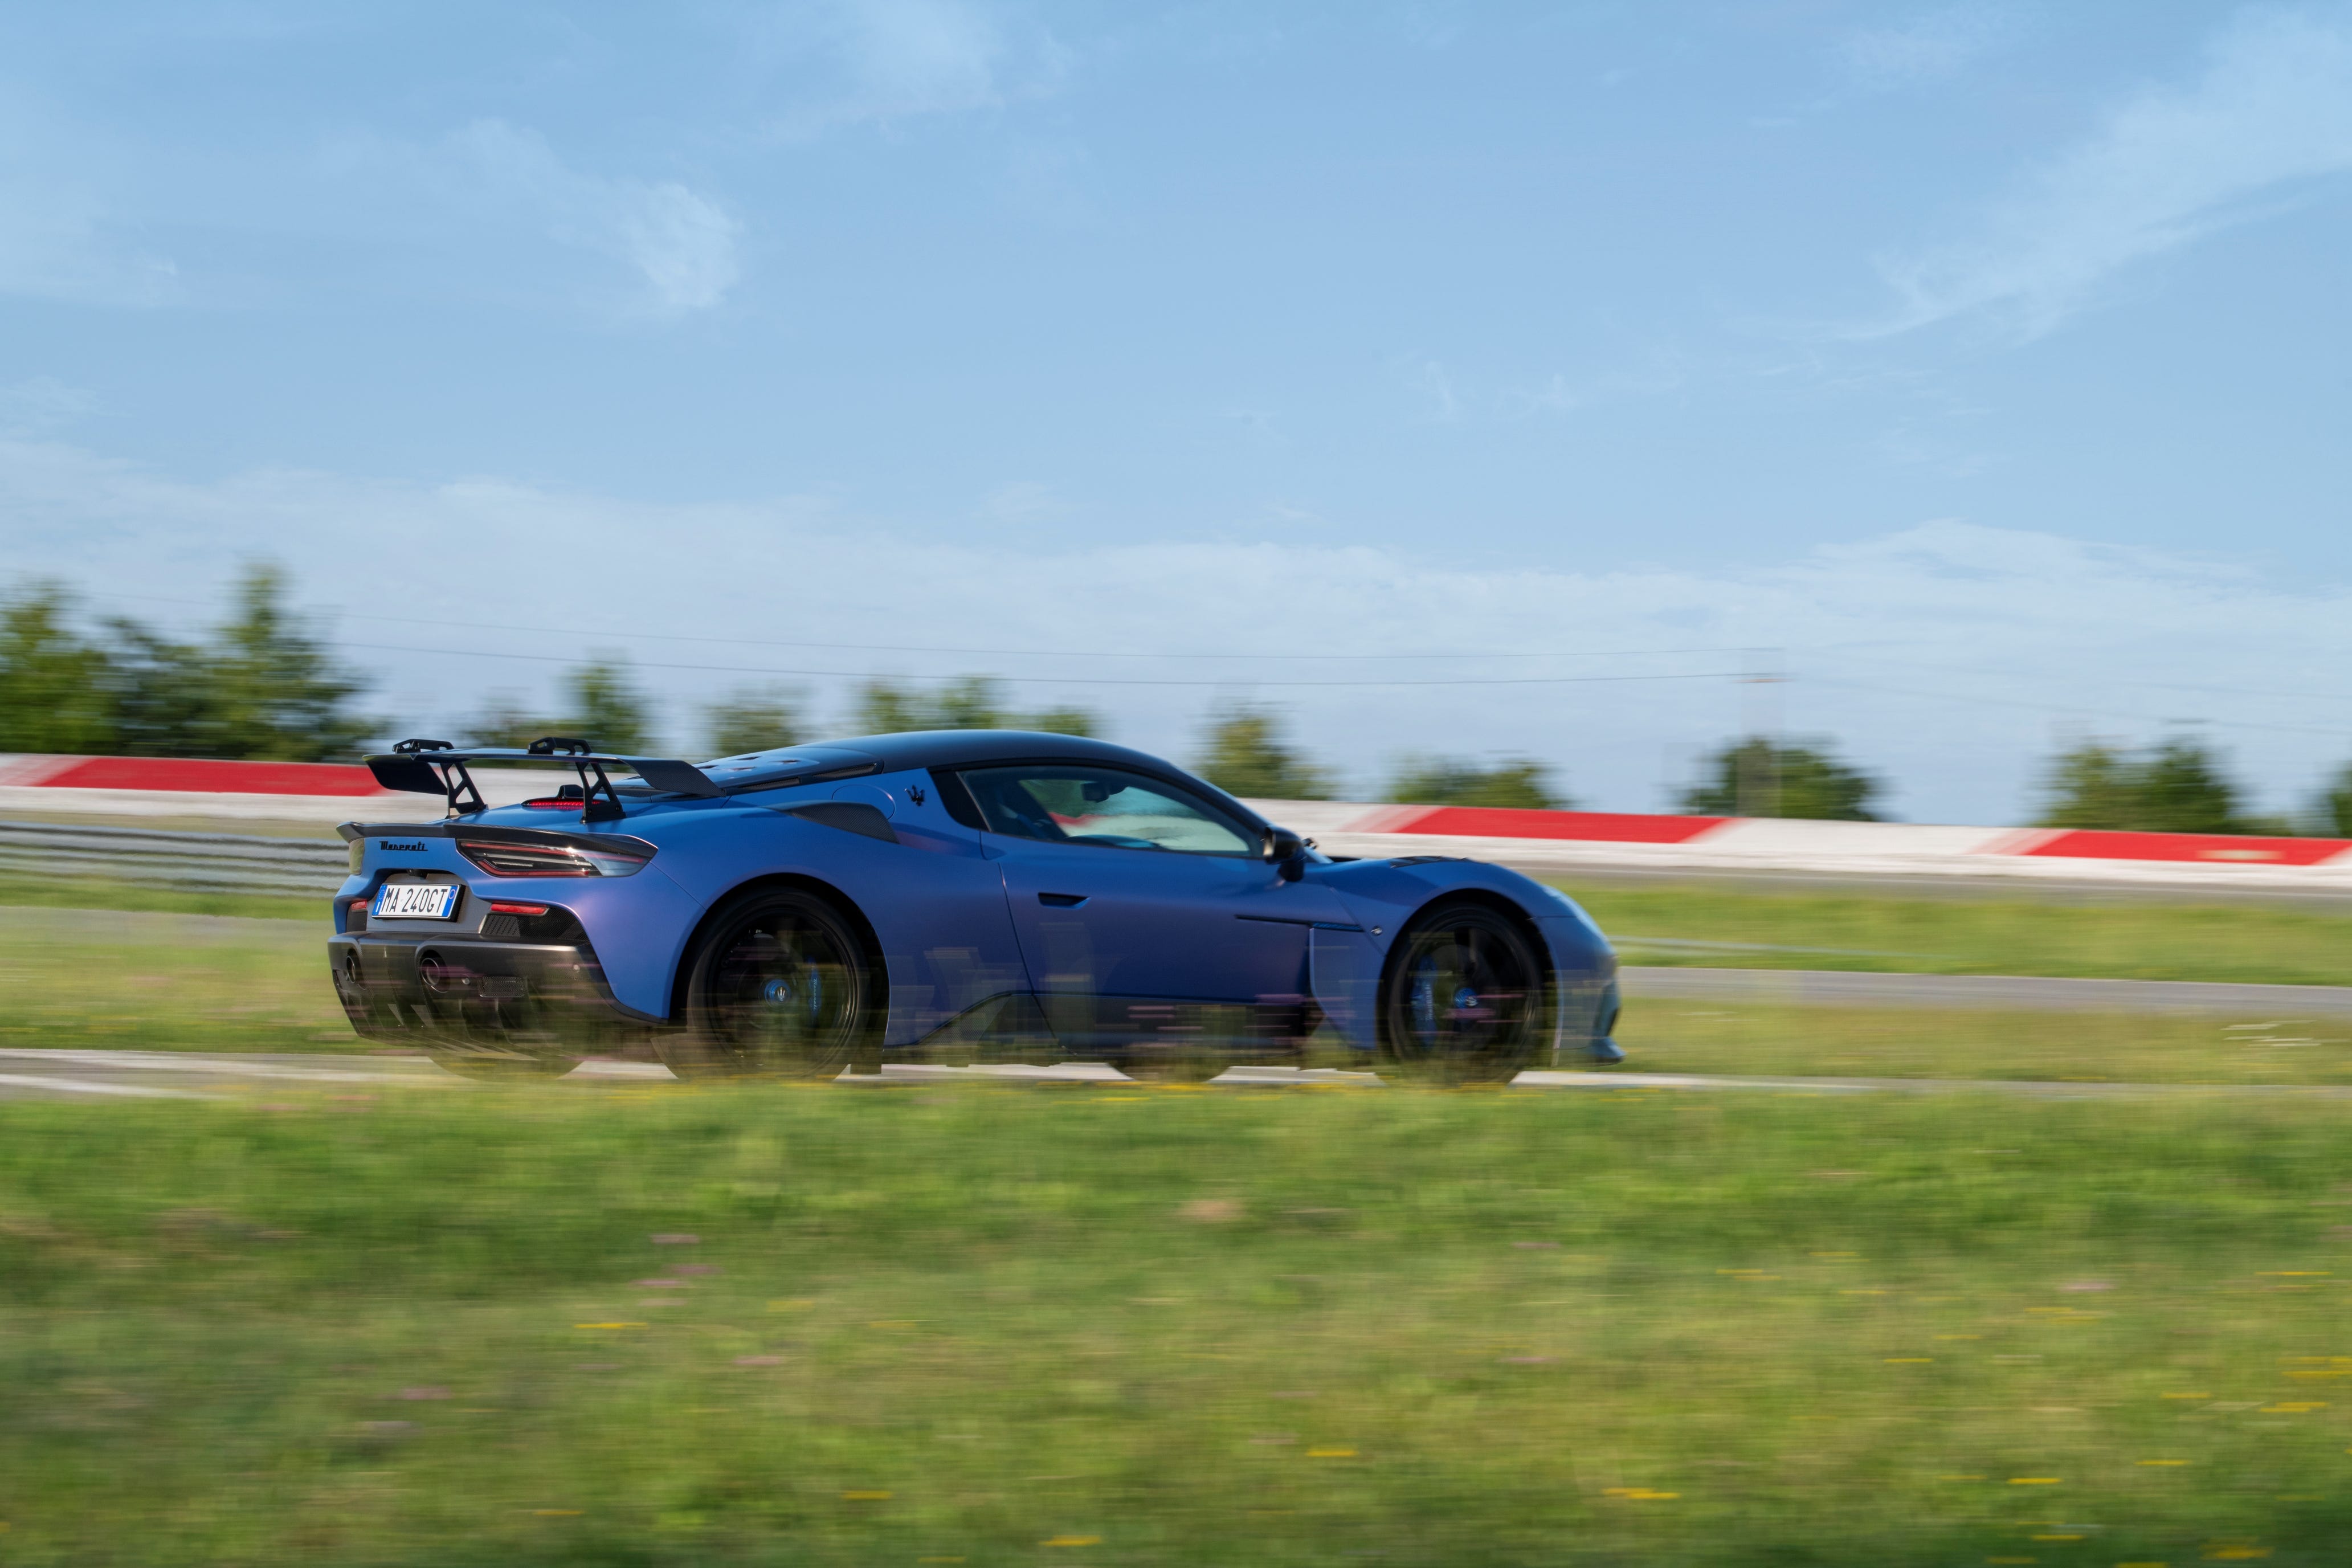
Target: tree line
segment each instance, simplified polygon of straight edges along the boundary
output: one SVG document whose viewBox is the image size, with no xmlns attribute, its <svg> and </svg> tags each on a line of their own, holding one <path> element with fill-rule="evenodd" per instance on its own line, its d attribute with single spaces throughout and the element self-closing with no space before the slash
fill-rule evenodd
<svg viewBox="0 0 2352 1568">
<path fill-rule="evenodd" d="M 71 592 L 52 581 L 22 584 L 0 605 L 0 752 L 317 761 L 351 760 L 385 734 L 386 721 L 358 706 L 366 682 L 341 664 L 310 622 L 289 605 L 289 583 L 276 567 L 253 565 L 234 584 L 226 617 L 202 637 L 176 638 L 121 615 L 85 626 Z M 2044 773 L 2042 826 L 2221 834 L 2352 836 L 2352 764 L 2296 817 L 2254 814 L 2213 747 L 2178 735 L 2147 749 L 2089 739 L 2059 752 Z M 1003 727 L 1094 736 L 1105 728 L 1097 712 L 1071 705 L 1025 710 L 1009 703 L 999 680 L 974 676 L 923 686 L 875 679 L 856 688 L 846 723 L 818 726 L 803 692 L 783 685 L 739 688 L 700 709 L 702 756 L 735 755 L 844 733 Z M 1884 780 L 1843 760 L 1828 740 L 1745 737 L 1710 751 L 1675 805 L 1686 814 L 1872 821 L 1885 790 Z M 558 704 L 543 712 L 496 693 L 450 738 L 467 744 L 520 745 L 546 733 L 584 735 L 609 751 L 643 754 L 655 744 L 652 707 L 622 658 L 604 655 L 573 667 L 558 682 Z M 1274 710 L 1239 703 L 1212 714 L 1192 765 L 1218 786 L 1249 798 L 1332 799 L 1341 793 L 1337 775 L 1302 752 Z M 1486 760 L 1418 753 L 1403 757 L 1378 794 L 1387 802 L 1555 809 L 1575 805 L 1545 763 L 1522 755 Z"/>
<path fill-rule="evenodd" d="M 206 637 L 179 640 L 126 616 L 104 617 L 91 632 L 78 626 L 74 597 L 59 584 L 42 582 L 21 587 L 0 606 L 0 752 L 304 760 L 350 757 L 381 723 L 352 706 L 364 684 L 341 666 L 288 605 L 285 577 L 272 566 L 255 566 L 235 584 L 227 616 Z"/>
</svg>

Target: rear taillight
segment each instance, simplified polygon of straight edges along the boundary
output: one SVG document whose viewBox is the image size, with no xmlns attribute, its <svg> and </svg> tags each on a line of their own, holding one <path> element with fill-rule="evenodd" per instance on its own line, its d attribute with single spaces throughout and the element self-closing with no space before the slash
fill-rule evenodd
<svg viewBox="0 0 2352 1568">
<path fill-rule="evenodd" d="M 460 853 L 474 865 L 498 877 L 626 877 L 642 869 L 650 857 L 612 849 L 588 848 L 564 845 L 459 839 L 457 846 Z"/>
<path fill-rule="evenodd" d="M 543 905 L 494 900 L 489 905 L 490 913 L 531 917 L 542 916 L 548 913 L 548 906 Z"/>
</svg>

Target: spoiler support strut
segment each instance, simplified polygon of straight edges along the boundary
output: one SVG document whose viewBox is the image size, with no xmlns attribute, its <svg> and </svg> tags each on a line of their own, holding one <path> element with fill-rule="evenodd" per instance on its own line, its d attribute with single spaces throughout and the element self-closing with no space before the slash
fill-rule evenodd
<svg viewBox="0 0 2352 1568">
<path fill-rule="evenodd" d="M 554 735 L 535 741 L 527 748 L 461 748 L 436 740 L 414 739 L 397 742 L 391 752 L 364 759 L 380 785 L 388 789 L 442 795 L 451 818 L 488 809 L 467 766 L 475 761 L 563 762 L 570 763 L 582 784 L 583 821 L 612 821 L 625 816 L 623 804 L 608 773 L 608 765 L 629 767 L 654 790 L 703 798 L 718 797 L 724 792 L 698 768 L 680 760 L 624 756 L 596 752 L 586 740 Z"/>
</svg>

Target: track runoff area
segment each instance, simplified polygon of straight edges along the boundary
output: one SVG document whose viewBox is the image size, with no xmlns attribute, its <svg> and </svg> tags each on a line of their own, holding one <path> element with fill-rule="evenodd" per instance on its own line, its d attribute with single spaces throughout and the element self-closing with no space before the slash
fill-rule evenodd
<svg viewBox="0 0 2352 1568">
<path fill-rule="evenodd" d="M 1846 1568 L 1908 1563 L 2336 1565 L 2352 1531 L 2352 1346 L 2342 1331 L 2352 1260 L 2340 1129 L 2352 1079 L 2342 874 L 2300 840 L 2271 860 L 2198 857 L 2261 841 L 2158 846 L 2171 859 L 2097 860 L 2014 832 L 1648 820 L 1537 822 L 1314 803 L 1269 810 L 1342 854 L 1467 853 L 1510 859 L 1585 899 L 1627 955 L 1629 1064 L 1486 1094 L 1402 1092 L 1346 1068 L 1144 1087 L 1087 1066 L 880 1075 L 897 1092 L 671 1084 L 656 1063 L 598 1058 L 549 1087 L 484 1085 L 357 1041 L 322 979 L 320 897 L 295 889 L 301 855 L 252 858 L 261 891 L 210 895 L 0 864 L 0 1554 L 34 1562 L 1286 1563 L 1337 1561 Z M 199 790 L 42 759 L 1 785 L 0 820 L 132 827 L 285 844 L 382 805 L 215 773 Z"/>
<path fill-rule="evenodd" d="M 2120 1093 L 2136 1082 L 2168 1089 L 2207 1081 L 2250 1092 L 2332 1092 L 2337 1035 L 2352 1037 L 2351 972 L 2334 959 L 2336 914 L 2352 912 L 2352 842 L 1257 800 L 1258 810 L 1342 855 L 1455 854 L 1499 861 L 1567 886 L 1592 906 L 1624 954 L 1633 1058 L 1620 1069 L 1532 1071 L 1523 1089 L 1835 1089 L 2014 1085 L 2023 1093 Z M 109 1048 L 153 1044 L 154 1018 L 116 1017 L 107 1027 L 17 1027 L 0 1039 L 0 1096 L 179 1097 L 326 1081 L 334 1061 L 291 1060 L 352 1049 L 316 979 L 315 930 L 273 920 L 247 931 L 268 952 L 261 1010 L 311 1024 L 242 1036 L 226 1018 L 253 1005 L 225 996 L 211 1026 L 168 1028 L 164 1050 Z M 320 836 L 340 820 L 414 815 L 415 798 L 381 791 L 365 769 L 323 764 L 0 756 L 0 822 L 203 827 L 250 842 Z M 0 921 L 0 938 L 23 953 L 52 942 L 51 968 L 93 962 L 105 941 L 132 941 L 155 965 L 177 963 L 171 900 L 94 931 L 55 920 Z M 892 1067 L 863 1082 L 1118 1080 L 1096 1063 L 999 1068 Z M 1236 1068 L 1223 1087 L 1376 1087 L 1378 1078 L 1339 1061 L 1304 1072 Z M 581 1087 L 660 1081 L 657 1063 L 592 1061 L 564 1081 Z M 524 772 L 480 776 L 493 804 L 529 797 L 544 778 Z M 385 1086 L 446 1081 L 429 1068 L 376 1058 Z M 45 905 L 73 898 L 63 883 L 37 897 Z M 267 912 L 300 914 L 291 899 Z"/>
</svg>

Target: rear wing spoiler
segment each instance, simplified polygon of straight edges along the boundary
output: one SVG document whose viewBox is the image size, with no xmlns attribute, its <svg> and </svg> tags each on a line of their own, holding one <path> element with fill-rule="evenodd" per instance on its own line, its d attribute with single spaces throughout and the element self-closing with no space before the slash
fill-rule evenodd
<svg viewBox="0 0 2352 1568">
<path fill-rule="evenodd" d="M 364 762 L 383 789 L 443 795 L 452 816 L 488 809 L 467 768 L 470 763 L 564 763 L 572 767 L 580 781 L 584 821 L 615 820 L 625 814 L 606 769 L 624 768 L 633 772 L 655 791 L 706 798 L 719 797 L 724 791 L 698 767 L 682 760 L 598 753 L 586 741 L 567 737 L 544 737 L 525 747 L 460 748 L 445 742 L 418 739 L 398 742 L 391 752 L 368 756 Z"/>
</svg>

